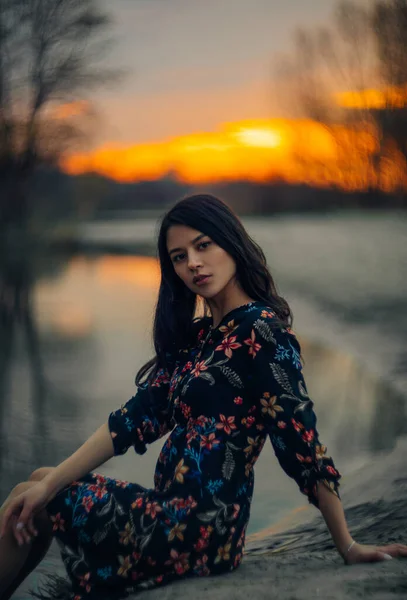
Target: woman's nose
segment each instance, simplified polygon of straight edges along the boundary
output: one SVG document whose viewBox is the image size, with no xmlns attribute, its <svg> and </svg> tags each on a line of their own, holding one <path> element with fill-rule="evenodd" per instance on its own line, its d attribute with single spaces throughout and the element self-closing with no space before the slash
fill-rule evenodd
<svg viewBox="0 0 407 600">
<path fill-rule="evenodd" d="M 188 266 L 192 271 L 192 269 L 196 269 L 197 267 L 202 266 L 202 260 L 199 255 L 198 255 L 194 253 L 190 253 L 188 257 Z"/>
</svg>

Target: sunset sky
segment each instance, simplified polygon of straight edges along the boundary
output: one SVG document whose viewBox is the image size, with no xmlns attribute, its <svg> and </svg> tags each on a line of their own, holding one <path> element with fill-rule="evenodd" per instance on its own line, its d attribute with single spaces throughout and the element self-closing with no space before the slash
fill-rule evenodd
<svg viewBox="0 0 407 600">
<path fill-rule="evenodd" d="M 155 179 L 174 173 L 185 182 L 200 183 L 238 179 L 261 181 L 272 178 L 315 185 L 343 185 L 350 189 L 363 188 L 369 176 L 368 164 L 355 164 L 352 152 L 358 142 L 373 152 L 375 139 L 367 131 L 352 138 L 340 127 L 336 132 L 355 173 L 353 181 L 347 172 L 345 181 L 339 168 L 336 142 L 323 126 L 294 116 L 295 99 L 283 96 L 275 68 L 282 55 L 292 52 L 294 31 L 299 27 L 315 29 L 319 26 L 331 24 L 337 0 L 138 0 L 118 0 L 114 3 L 103 0 L 107 11 L 111 12 L 115 21 L 113 34 L 116 41 L 108 56 L 107 66 L 114 69 L 123 69 L 126 73 L 121 82 L 99 91 L 91 98 L 99 114 L 97 130 L 90 147 L 76 152 L 61 163 L 69 173 L 97 172 L 120 181 Z M 360 99 L 345 89 L 336 89 L 334 84 L 331 100 L 345 106 L 357 106 Z M 368 91 L 369 104 L 380 105 L 381 98 L 374 89 Z M 80 112 L 86 104 L 77 103 L 65 109 Z M 364 6 L 370 0 L 358 0 Z"/>
<path fill-rule="evenodd" d="M 114 33 L 116 42 L 108 58 L 112 66 L 126 69 L 127 75 L 121 83 L 108 90 L 97 91 L 97 102 L 102 118 L 98 136 L 98 142 L 115 141 L 134 143 L 156 141 L 198 131 L 212 131 L 221 123 L 241 120 L 281 116 L 283 109 L 274 99 L 272 87 L 272 66 L 279 53 L 290 50 L 294 30 L 299 26 L 315 26 L 330 19 L 336 0 L 173 0 L 117 0 L 113 3 L 103 0 L 108 11 L 112 13 L 116 23 Z"/>
</svg>

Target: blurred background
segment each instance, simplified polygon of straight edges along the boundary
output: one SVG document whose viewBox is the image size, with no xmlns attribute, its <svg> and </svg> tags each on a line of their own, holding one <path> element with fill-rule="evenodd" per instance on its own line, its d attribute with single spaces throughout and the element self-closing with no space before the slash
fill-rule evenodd
<svg viewBox="0 0 407 600">
<path fill-rule="evenodd" d="M 344 476 L 393 448 L 399 436 L 406 434 L 407 330 L 407 0 L 286 0 L 195 0 L 0 0 L 0 500 L 36 467 L 56 464 L 77 448 L 118 407 L 134 393 L 134 375 L 152 354 L 151 327 L 159 278 L 154 244 L 160 216 L 183 195 L 200 191 L 218 194 L 238 212 L 250 233 L 263 247 L 280 292 L 294 309 L 294 329 L 302 344 L 308 387 L 316 406 L 320 435 Z M 308 503 L 274 460 L 271 444 L 267 444 L 256 469 L 256 489 L 249 532 L 254 534 Z M 103 472 L 151 486 L 154 467 L 161 445 L 159 441 L 141 458 L 131 452 L 104 465 Z"/>
</svg>

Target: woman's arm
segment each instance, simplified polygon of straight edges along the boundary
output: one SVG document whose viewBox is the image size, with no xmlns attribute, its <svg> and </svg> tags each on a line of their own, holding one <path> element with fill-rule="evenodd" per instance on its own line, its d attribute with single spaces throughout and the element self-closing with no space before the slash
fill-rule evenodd
<svg viewBox="0 0 407 600">
<path fill-rule="evenodd" d="M 338 551 L 346 564 L 350 564 L 366 562 L 377 562 L 395 557 L 407 557 L 407 546 L 405 545 L 396 543 L 378 546 L 374 545 L 366 545 L 357 543 L 353 540 L 348 530 L 343 508 L 341 502 L 338 497 L 334 494 L 320 481 L 317 492 L 319 507 Z"/>
<path fill-rule="evenodd" d="M 105 423 L 76 451 L 69 457 L 59 465 L 42 480 L 49 492 L 50 496 L 54 497 L 58 492 L 73 481 L 79 479 L 114 456 L 114 451 L 112 439 L 107 423 Z"/>
<path fill-rule="evenodd" d="M 346 562 L 347 558 L 347 551 L 353 540 L 348 530 L 344 512 L 342 504 L 338 497 L 330 491 L 328 489 L 324 484 L 320 482 L 317 489 L 319 508 L 322 514 L 333 539 L 335 545 L 339 553 Z"/>
</svg>

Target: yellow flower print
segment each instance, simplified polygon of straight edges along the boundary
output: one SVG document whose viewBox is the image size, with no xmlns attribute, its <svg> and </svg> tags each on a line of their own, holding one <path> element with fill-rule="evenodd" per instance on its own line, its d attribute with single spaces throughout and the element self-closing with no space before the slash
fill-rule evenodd
<svg viewBox="0 0 407 600">
<path fill-rule="evenodd" d="M 250 454 L 255 450 L 258 445 L 259 436 L 258 435 L 255 439 L 251 437 L 248 437 L 247 440 L 249 445 L 245 448 L 244 449 L 244 453 L 245 451 L 246 455 Z"/>
<path fill-rule="evenodd" d="M 119 556 L 118 557 L 119 561 L 121 565 L 117 573 L 119 576 L 126 577 L 128 576 L 128 572 L 132 566 L 130 560 L 131 556 L 125 556 L 127 557 Z"/>
<path fill-rule="evenodd" d="M 318 443 L 315 447 L 315 450 L 317 459 L 321 459 L 325 457 L 326 457 L 327 447 L 323 445 L 318 445 Z"/>
<path fill-rule="evenodd" d="M 125 526 L 125 529 L 119 533 L 120 537 L 119 543 L 125 545 L 127 545 L 134 542 L 133 533 L 132 527 L 131 526 L 129 522 L 127 522 Z"/>
<path fill-rule="evenodd" d="M 168 541 L 173 541 L 176 537 L 183 542 L 184 538 L 183 532 L 186 528 L 186 524 L 183 524 L 177 523 L 171 530 L 168 536 Z"/>
<path fill-rule="evenodd" d="M 180 483 L 184 483 L 184 474 L 188 472 L 189 471 L 189 467 L 185 466 L 184 463 L 184 459 L 181 459 L 181 460 L 178 464 L 175 469 L 175 477 L 176 481 Z"/>
<path fill-rule="evenodd" d="M 235 331 L 237 329 L 238 325 L 235 325 L 235 324 L 234 320 L 232 320 L 228 322 L 227 325 L 222 326 L 218 329 L 224 334 L 224 338 L 225 337 L 229 335 Z"/>
<path fill-rule="evenodd" d="M 278 412 L 282 412 L 285 410 L 277 404 L 276 405 L 277 400 L 277 396 L 273 396 L 268 402 L 266 398 L 271 395 L 266 392 L 261 400 L 262 408 L 262 412 L 269 415 L 273 418 L 276 418 Z"/>
<path fill-rule="evenodd" d="M 231 543 L 228 543 L 224 545 L 226 546 L 222 546 L 218 548 L 218 554 L 214 561 L 214 563 L 218 563 L 222 560 L 230 560 L 230 555 Z"/>
</svg>

